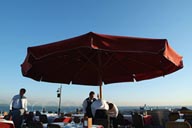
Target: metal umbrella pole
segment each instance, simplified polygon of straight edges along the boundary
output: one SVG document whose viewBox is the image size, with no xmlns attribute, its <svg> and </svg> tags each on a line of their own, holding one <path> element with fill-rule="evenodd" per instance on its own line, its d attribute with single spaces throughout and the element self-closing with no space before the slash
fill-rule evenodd
<svg viewBox="0 0 192 128">
<path fill-rule="evenodd" d="M 60 110 L 61 106 L 61 95 L 62 89 L 62 85 L 60 85 L 60 89 L 59 87 L 57 91 L 57 96 L 59 99 L 59 104 L 58 111 L 58 115 L 60 115 L 60 112 L 61 108 Z"/>
</svg>

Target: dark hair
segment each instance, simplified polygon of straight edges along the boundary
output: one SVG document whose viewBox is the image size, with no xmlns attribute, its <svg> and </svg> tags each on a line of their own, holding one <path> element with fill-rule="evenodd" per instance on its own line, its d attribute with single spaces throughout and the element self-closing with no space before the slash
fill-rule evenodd
<svg viewBox="0 0 192 128">
<path fill-rule="evenodd" d="M 21 93 L 21 91 L 25 93 L 26 91 L 26 89 L 25 88 L 21 88 L 20 91 Z"/>
<path fill-rule="evenodd" d="M 109 111 L 110 110 L 115 106 L 111 103 L 108 103 L 109 107 Z"/>
<path fill-rule="evenodd" d="M 92 91 L 88 94 L 91 95 L 96 94 L 94 93 L 96 92 Z"/>
</svg>

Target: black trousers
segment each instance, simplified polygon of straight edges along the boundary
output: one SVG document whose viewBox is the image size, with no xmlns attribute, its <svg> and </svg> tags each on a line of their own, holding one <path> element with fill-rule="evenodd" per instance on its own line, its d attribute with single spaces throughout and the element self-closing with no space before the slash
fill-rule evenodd
<svg viewBox="0 0 192 128">
<path fill-rule="evenodd" d="M 24 116 L 23 113 L 24 115 L 24 109 L 13 109 L 11 113 L 13 122 L 14 122 L 15 128 L 21 128 Z"/>
</svg>

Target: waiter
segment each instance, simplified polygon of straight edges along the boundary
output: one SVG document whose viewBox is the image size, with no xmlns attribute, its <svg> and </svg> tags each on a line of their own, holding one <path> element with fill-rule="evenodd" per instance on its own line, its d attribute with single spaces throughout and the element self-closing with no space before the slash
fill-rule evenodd
<svg viewBox="0 0 192 128">
<path fill-rule="evenodd" d="M 21 128 L 24 115 L 26 113 L 27 109 L 27 99 L 24 95 L 26 91 L 26 89 L 22 88 L 21 88 L 19 92 L 19 94 L 15 95 L 12 99 L 10 105 L 10 110 L 12 117 L 13 123 L 14 121 L 15 128 Z"/>
<path fill-rule="evenodd" d="M 89 118 L 93 118 L 92 112 L 91 109 L 91 104 L 97 99 L 93 97 L 95 96 L 95 94 L 92 90 L 89 94 L 89 97 L 84 100 L 82 105 L 83 107 L 83 111 L 86 117 L 87 115 Z"/>
</svg>

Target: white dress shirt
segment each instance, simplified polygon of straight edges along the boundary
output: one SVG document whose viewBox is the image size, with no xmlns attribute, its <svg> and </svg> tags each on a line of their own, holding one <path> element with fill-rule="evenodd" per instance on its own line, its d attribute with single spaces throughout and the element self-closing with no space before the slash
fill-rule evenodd
<svg viewBox="0 0 192 128">
<path fill-rule="evenodd" d="M 99 99 L 95 101 L 91 104 L 91 108 L 93 116 L 95 116 L 95 113 L 97 109 L 109 110 L 109 107 L 106 101 L 104 100 Z"/>
<path fill-rule="evenodd" d="M 10 110 L 12 110 L 12 108 L 19 109 L 25 109 L 23 110 L 27 111 L 27 98 L 24 96 L 21 97 L 20 95 L 15 95 L 12 99 L 10 105 Z"/>
</svg>

